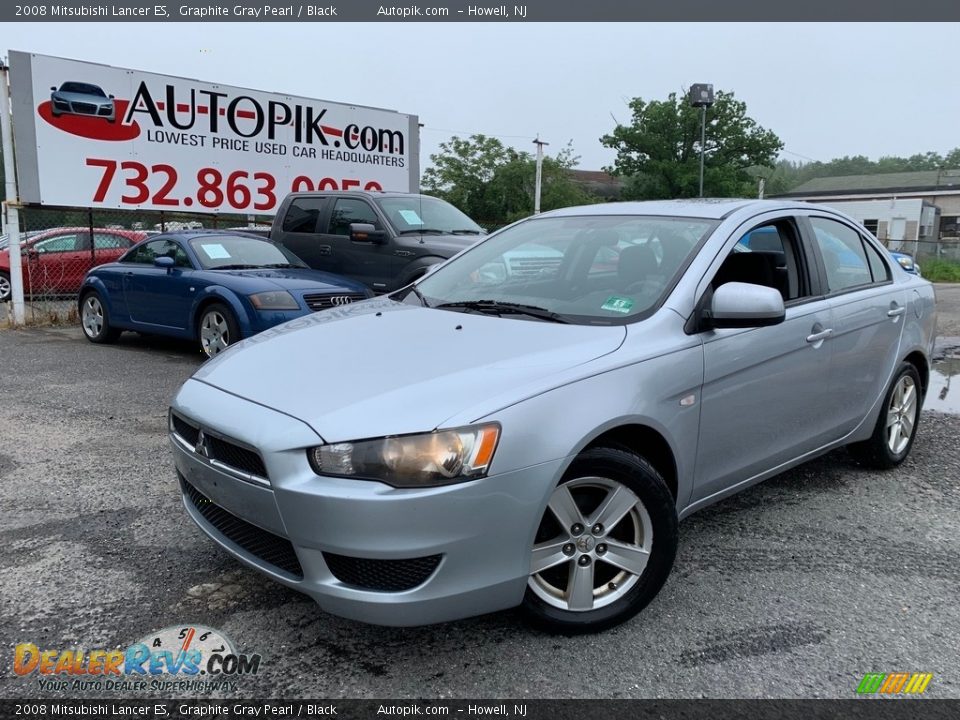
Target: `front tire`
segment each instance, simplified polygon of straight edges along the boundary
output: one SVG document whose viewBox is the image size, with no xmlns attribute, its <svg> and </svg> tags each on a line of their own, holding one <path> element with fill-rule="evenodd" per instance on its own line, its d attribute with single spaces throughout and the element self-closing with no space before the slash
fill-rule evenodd
<svg viewBox="0 0 960 720">
<path fill-rule="evenodd" d="M 201 314 L 198 323 L 198 337 L 202 352 L 209 358 L 214 357 L 240 338 L 239 326 L 232 311 L 225 305 L 221 303 L 215 303 L 206 307 Z"/>
<path fill-rule="evenodd" d="M 532 548 L 530 579 L 521 609 L 532 624 L 551 633 L 574 634 L 597 632 L 627 621 L 645 607 L 660 590 L 672 568 L 678 541 L 678 521 L 674 499 L 658 471 L 646 459 L 622 449 L 599 447 L 586 450 L 576 458 L 550 498 Z"/>
<path fill-rule="evenodd" d="M 907 457 L 912 447 L 920 417 L 921 395 L 921 383 L 919 373 L 914 365 L 904 361 L 897 370 L 885 396 L 883 405 L 871 438 L 865 441 L 850 445 L 848 449 L 855 459 L 867 466 L 878 469 L 891 469 L 901 464 Z"/>
<path fill-rule="evenodd" d="M 99 344 L 116 342 L 122 331 L 110 326 L 108 311 L 97 291 L 91 290 L 82 297 L 80 304 L 81 327 L 85 336 L 90 342 Z"/>
</svg>

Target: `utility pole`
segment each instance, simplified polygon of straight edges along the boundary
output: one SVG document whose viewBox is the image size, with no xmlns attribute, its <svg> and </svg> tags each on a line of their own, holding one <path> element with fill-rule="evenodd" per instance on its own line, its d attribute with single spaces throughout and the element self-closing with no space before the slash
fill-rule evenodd
<svg viewBox="0 0 960 720">
<path fill-rule="evenodd" d="M 25 321 L 25 314 L 20 243 L 19 214 L 19 200 L 13 151 L 12 129 L 10 115 L 9 84 L 9 67 L 0 59 L 0 140 L 2 144 L 5 178 L 5 211 L 7 218 L 7 230 L 9 235 L 8 252 L 10 268 L 10 319 L 13 326 L 22 326 Z"/>
<path fill-rule="evenodd" d="M 542 174 L 543 146 L 550 144 L 539 139 L 539 135 L 533 142 L 537 147 L 535 185 L 534 214 L 539 214 L 541 205 Z"/>
</svg>

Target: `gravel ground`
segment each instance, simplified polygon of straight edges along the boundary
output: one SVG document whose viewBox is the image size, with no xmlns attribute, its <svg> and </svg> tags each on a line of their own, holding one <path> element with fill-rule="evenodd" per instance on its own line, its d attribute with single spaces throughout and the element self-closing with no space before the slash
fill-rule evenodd
<svg viewBox="0 0 960 720">
<path fill-rule="evenodd" d="M 0 475 L 3 481 L 0 571 L 0 635 L 5 641 L 0 697 L 37 697 L 37 676 L 19 678 L 12 673 L 13 647 L 25 641 L 46 648 L 125 646 L 158 628 L 195 622 L 221 629 L 245 651 L 263 654 L 261 674 L 240 680 L 236 696 L 297 697 L 850 697 L 865 672 L 924 671 L 936 675 L 926 694 L 936 697 L 960 697 L 960 417 L 925 411 L 911 458 L 896 471 L 877 473 L 858 468 L 843 451 L 835 452 L 698 513 L 683 523 L 675 570 L 658 598 L 635 620 L 600 636 L 568 638 L 546 636 L 527 629 L 512 612 L 419 629 L 382 629 L 323 615 L 311 601 L 238 565 L 190 524 L 180 503 L 164 430 L 168 399 L 201 362 L 191 346 L 127 334 L 116 347 L 94 347 L 74 328 L 1 331 Z M 940 290 L 941 327 L 960 337 L 960 286 Z M 944 300 L 958 309 L 944 314 Z"/>
</svg>

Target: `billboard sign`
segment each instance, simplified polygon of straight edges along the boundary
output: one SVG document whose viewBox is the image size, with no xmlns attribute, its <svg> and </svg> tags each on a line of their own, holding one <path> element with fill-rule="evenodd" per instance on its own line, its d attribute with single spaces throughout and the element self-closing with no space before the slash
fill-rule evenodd
<svg viewBox="0 0 960 720">
<path fill-rule="evenodd" d="M 275 94 L 43 55 L 10 52 L 10 75 L 20 195 L 24 202 L 43 205 L 271 215 L 289 191 L 345 189 L 415 191 L 419 181 L 419 142 L 417 117 L 388 110 Z"/>
</svg>

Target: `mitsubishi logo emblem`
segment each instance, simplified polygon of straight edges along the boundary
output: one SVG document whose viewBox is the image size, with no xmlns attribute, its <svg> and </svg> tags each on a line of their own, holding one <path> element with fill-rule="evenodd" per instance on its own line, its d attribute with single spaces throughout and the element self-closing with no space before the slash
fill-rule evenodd
<svg viewBox="0 0 960 720">
<path fill-rule="evenodd" d="M 195 452 L 204 457 L 209 459 L 209 451 L 205 434 L 202 430 L 200 430 L 195 447 Z"/>
</svg>

